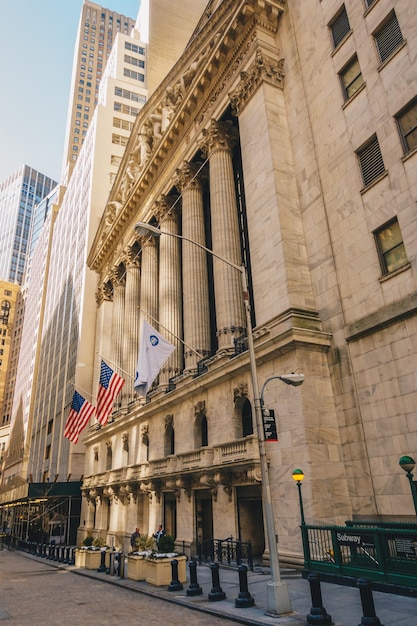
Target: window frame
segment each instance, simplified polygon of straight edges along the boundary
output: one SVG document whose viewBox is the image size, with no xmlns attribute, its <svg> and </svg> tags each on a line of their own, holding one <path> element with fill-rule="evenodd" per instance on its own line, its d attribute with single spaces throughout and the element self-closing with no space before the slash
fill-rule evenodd
<svg viewBox="0 0 417 626">
<path fill-rule="evenodd" d="M 409 102 L 394 116 L 397 126 L 404 152 L 404 156 L 412 152 L 417 149 L 417 95 Z M 414 127 L 409 131 L 405 133 L 402 123 L 402 118 L 415 108 L 416 112 L 416 123 Z M 415 144 L 411 146 L 408 143 L 407 137 L 412 134 L 416 134 Z"/>
<path fill-rule="evenodd" d="M 377 135 L 375 133 L 363 144 L 355 152 L 357 156 L 360 169 L 364 186 L 367 187 L 372 184 L 381 176 L 386 173 L 386 170 Z M 380 165 L 376 168 L 377 172 L 371 176 L 371 169 L 368 164 L 371 159 L 374 160 L 376 156 L 382 165 L 382 170 Z M 371 150 L 373 146 L 378 149 L 379 155 L 372 155 Z"/>
<path fill-rule="evenodd" d="M 394 8 L 378 26 L 373 32 L 372 34 L 381 64 L 385 63 L 401 46 L 405 42 Z M 398 31 L 401 36 L 401 40 L 397 40 L 395 45 L 388 46 L 385 51 L 384 48 L 383 43 L 387 44 L 388 37 L 383 40 L 382 35 L 388 33 L 389 27 L 393 29 L 390 35 L 391 39 L 394 39 L 394 29 L 398 29 Z"/>
<path fill-rule="evenodd" d="M 356 53 L 344 66 L 338 73 L 345 102 L 349 101 L 359 91 L 363 88 L 365 84 L 357 55 Z M 359 73 L 348 85 L 344 79 L 346 74 L 354 64 L 356 60 L 359 69 Z M 353 93 L 349 93 L 349 89 L 353 84 L 360 76 L 362 79 L 362 83 Z"/>
<path fill-rule="evenodd" d="M 397 216 L 395 216 L 373 231 L 374 238 L 377 250 L 382 276 L 387 276 L 408 266 L 409 262 L 406 253 L 404 241 Z M 381 236 L 383 232 L 387 230 L 394 225 L 397 225 L 401 236 L 401 242 L 384 251 L 381 242 Z M 390 269 L 386 257 L 395 250 L 401 248 L 403 249 L 405 260 L 398 265 Z"/>
<path fill-rule="evenodd" d="M 332 39 L 334 49 L 336 49 L 348 35 L 351 31 L 350 24 L 346 8 L 343 3 L 339 10 L 328 24 Z M 343 26 L 347 26 L 342 24 L 342 17 L 345 18 L 346 22 L 348 28 L 341 29 L 341 33 L 336 37 L 335 27 L 336 25 Z"/>
</svg>

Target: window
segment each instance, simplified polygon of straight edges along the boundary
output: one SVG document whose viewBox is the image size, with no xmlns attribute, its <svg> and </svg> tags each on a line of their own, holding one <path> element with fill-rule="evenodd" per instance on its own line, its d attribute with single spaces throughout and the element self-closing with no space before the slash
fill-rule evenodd
<svg viewBox="0 0 417 626">
<path fill-rule="evenodd" d="M 368 8 L 372 6 L 372 4 L 377 0 L 365 0 L 366 7 Z"/>
<path fill-rule="evenodd" d="M 395 12 L 393 10 L 379 28 L 373 35 L 377 46 L 381 62 L 383 62 L 402 44 L 403 40 L 402 34 L 400 28 Z"/>
<path fill-rule="evenodd" d="M 346 10 L 343 4 L 342 8 L 333 20 L 329 25 L 332 35 L 334 45 L 335 49 L 339 44 L 350 31 L 350 26 Z"/>
<path fill-rule="evenodd" d="M 144 75 L 135 71 L 131 70 L 129 70 L 125 68 L 124 71 L 124 76 L 127 77 L 138 80 L 139 81 L 144 82 Z"/>
<path fill-rule="evenodd" d="M 404 109 L 397 114 L 396 119 L 403 146 L 404 152 L 407 153 L 417 147 L 417 98 L 414 98 Z"/>
<path fill-rule="evenodd" d="M 364 184 L 366 186 L 368 185 L 385 172 L 385 168 L 377 137 L 374 135 L 366 144 L 357 151 L 357 155 L 359 159 L 360 166 Z"/>
<path fill-rule="evenodd" d="M 384 275 L 392 272 L 408 263 L 400 229 L 397 219 L 395 218 L 376 231 L 374 234 L 378 251 L 382 272 Z"/>
<path fill-rule="evenodd" d="M 355 56 L 342 70 L 339 75 L 340 77 L 345 100 L 347 100 L 353 96 L 364 84 L 364 82 L 357 57 Z"/>
<path fill-rule="evenodd" d="M 122 136 L 115 134 L 113 134 L 112 137 L 112 143 L 124 146 L 127 145 L 128 139 L 127 137 Z"/>
</svg>

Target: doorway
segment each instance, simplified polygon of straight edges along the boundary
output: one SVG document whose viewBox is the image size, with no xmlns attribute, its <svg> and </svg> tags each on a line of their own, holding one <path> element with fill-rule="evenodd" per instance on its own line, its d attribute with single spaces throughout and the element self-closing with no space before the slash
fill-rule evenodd
<svg viewBox="0 0 417 626">
<path fill-rule="evenodd" d="M 250 541 L 252 546 L 252 552 L 253 558 L 261 562 L 265 547 L 264 524 L 263 519 L 262 498 L 260 486 L 254 485 L 255 486 L 237 487 L 236 491 L 237 497 L 238 527 L 239 537 L 242 542 Z"/>
</svg>

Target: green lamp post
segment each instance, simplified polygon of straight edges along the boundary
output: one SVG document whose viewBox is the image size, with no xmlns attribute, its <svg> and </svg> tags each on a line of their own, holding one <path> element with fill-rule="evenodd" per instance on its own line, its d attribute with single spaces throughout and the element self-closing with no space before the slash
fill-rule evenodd
<svg viewBox="0 0 417 626">
<path fill-rule="evenodd" d="M 415 460 L 410 456 L 401 456 L 399 463 L 400 467 L 407 473 L 407 477 L 409 481 L 413 500 L 415 512 L 417 516 L 417 492 L 416 481 L 413 480 L 413 476 L 412 472 L 415 467 Z"/>
</svg>

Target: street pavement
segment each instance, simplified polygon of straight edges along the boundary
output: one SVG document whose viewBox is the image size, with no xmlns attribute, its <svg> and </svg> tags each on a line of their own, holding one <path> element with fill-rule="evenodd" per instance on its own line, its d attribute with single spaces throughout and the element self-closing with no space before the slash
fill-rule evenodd
<svg viewBox="0 0 417 626">
<path fill-rule="evenodd" d="M 260 567 L 248 573 L 248 590 L 255 603 L 251 608 L 235 608 L 235 600 L 240 592 L 238 572 L 234 569 L 220 567 L 219 574 L 220 587 L 227 597 L 223 600 L 214 602 L 207 600 L 213 586 L 211 569 L 204 565 L 197 567 L 197 580 L 204 593 L 197 596 L 187 596 L 186 592 L 189 582 L 183 584 L 183 590 L 171 592 L 165 587 L 155 587 L 145 582 L 132 580 L 49 561 L 23 552 L 2 550 L 0 554 L 0 621 L 5 618 L 18 626 L 25 626 L 30 623 L 48 626 L 87 624 L 91 626 L 103 626 L 120 622 L 127 626 L 136 624 L 159 625 L 167 626 L 173 624 L 214 626 L 231 621 L 252 626 L 273 624 L 278 625 L 304 626 L 311 607 L 311 595 L 309 582 L 302 579 L 300 570 L 285 568 L 281 570 L 282 580 L 287 584 L 293 612 L 286 616 L 273 617 L 266 615 L 266 584 L 270 579 L 269 569 Z M 358 626 L 379 623 L 367 621 L 362 622 L 363 613 L 358 589 L 322 582 L 321 589 L 324 607 L 336 626 Z M 373 596 L 376 614 L 382 626 L 417 626 L 417 599 L 374 591 Z M 23 588 L 26 595 L 35 581 L 44 583 L 43 590 L 33 597 L 31 606 L 39 610 L 38 604 L 48 607 L 57 614 L 48 612 L 48 619 L 24 621 L 20 614 Z M 62 606 L 59 595 L 52 597 L 50 573 L 54 571 L 62 575 L 62 594 L 73 593 L 75 599 L 71 608 Z M 77 621 L 84 604 L 89 606 L 88 619 Z M 114 586 L 111 593 L 97 593 L 110 585 Z M 111 605 L 102 604 L 103 598 L 111 598 Z M 96 609 L 100 603 L 100 614 Z M 88 593 L 89 585 L 94 586 Z M 141 594 L 139 603 L 137 594 Z M 92 600 L 91 593 L 96 594 Z"/>
</svg>

